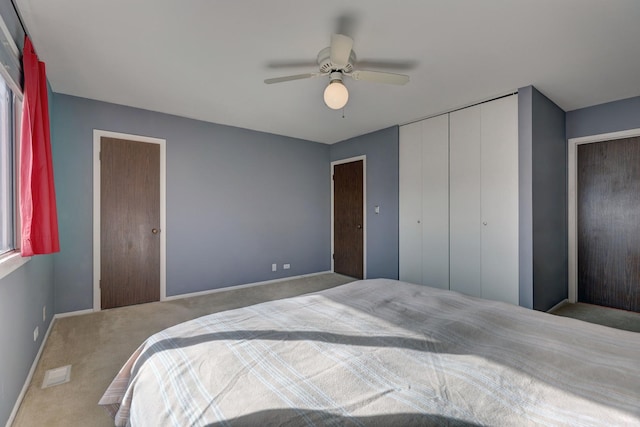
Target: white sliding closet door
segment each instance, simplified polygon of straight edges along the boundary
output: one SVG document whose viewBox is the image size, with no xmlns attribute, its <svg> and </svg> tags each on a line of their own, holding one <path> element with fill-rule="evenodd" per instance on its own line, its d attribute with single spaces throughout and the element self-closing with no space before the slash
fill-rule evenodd
<svg viewBox="0 0 640 427">
<path fill-rule="evenodd" d="M 422 232 L 423 250 L 422 255 L 423 285 L 444 289 L 449 289 L 449 168 L 448 162 L 449 150 L 449 119 L 447 114 L 422 121 L 422 214 Z"/>
<path fill-rule="evenodd" d="M 450 289 L 473 296 L 502 301 L 517 305 L 519 301 L 518 264 L 518 143 L 517 96 L 510 96 L 451 113 L 450 120 Z"/>
<path fill-rule="evenodd" d="M 448 115 L 442 115 L 400 127 L 400 157 L 399 195 L 400 203 L 399 230 L 400 247 L 399 252 L 400 280 L 446 289 L 449 289 L 449 229 L 448 188 Z"/>
<path fill-rule="evenodd" d="M 517 96 L 506 97 L 400 127 L 400 276 L 400 280 L 454 290 L 468 295 L 519 304 L 518 190 L 518 125 Z"/>
<path fill-rule="evenodd" d="M 399 280 L 418 284 L 422 284 L 422 228 L 421 224 L 422 210 L 422 128 L 420 121 L 399 127 L 399 134 L 399 276 Z"/>
<path fill-rule="evenodd" d="M 481 108 L 479 105 L 450 113 L 450 228 L 450 289 L 472 296 L 481 297 L 481 224 L 480 220 L 481 198 L 481 170 L 480 166 L 481 144 Z"/>
<path fill-rule="evenodd" d="M 517 95 L 482 104 L 481 154 L 482 176 L 482 204 L 481 208 L 482 222 L 482 255 L 481 259 L 482 283 L 482 298 L 504 301 L 519 305 L 518 204 L 518 122 Z"/>
</svg>

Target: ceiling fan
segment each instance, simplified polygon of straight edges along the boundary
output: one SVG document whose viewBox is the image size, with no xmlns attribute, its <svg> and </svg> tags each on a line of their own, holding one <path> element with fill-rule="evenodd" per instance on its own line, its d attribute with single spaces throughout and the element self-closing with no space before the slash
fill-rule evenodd
<svg viewBox="0 0 640 427">
<path fill-rule="evenodd" d="M 319 67 L 319 72 L 301 74 L 267 79 L 263 80 L 267 84 L 271 84 L 323 76 L 329 76 L 329 83 L 324 92 L 324 100 L 327 106 L 332 109 L 342 109 L 346 104 L 349 96 L 347 88 L 343 83 L 344 77 L 350 77 L 356 80 L 403 85 L 409 81 L 409 76 L 400 74 L 376 71 L 353 69 L 356 61 L 356 53 L 352 50 L 353 44 L 353 39 L 345 35 L 332 33 L 330 46 L 323 49 L 318 53 L 317 60 Z"/>
</svg>

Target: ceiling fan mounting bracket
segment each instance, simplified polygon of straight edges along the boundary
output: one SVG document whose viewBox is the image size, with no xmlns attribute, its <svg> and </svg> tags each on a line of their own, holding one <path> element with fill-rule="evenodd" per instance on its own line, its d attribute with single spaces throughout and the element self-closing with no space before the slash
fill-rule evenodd
<svg viewBox="0 0 640 427">
<path fill-rule="evenodd" d="M 317 57 L 317 62 L 322 73 L 330 73 L 336 71 L 344 72 L 349 73 L 353 71 L 353 65 L 356 61 L 356 56 L 355 51 L 351 50 L 348 63 L 344 66 L 340 66 L 332 63 L 330 58 L 331 54 L 331 47 L 326 47 L 320 51 Z"/>
</svg>

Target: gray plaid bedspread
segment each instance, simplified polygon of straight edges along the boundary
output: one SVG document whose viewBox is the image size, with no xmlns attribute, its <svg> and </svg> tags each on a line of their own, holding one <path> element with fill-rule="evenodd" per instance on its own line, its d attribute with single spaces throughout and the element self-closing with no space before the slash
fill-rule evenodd
<svg viewBox="0 0 640 427">
<path fill-rule="evenodd" d="M 640 425 L 640 334 L 594 325 L 501 303 L 468 297 L 457 293 L 385 279 L 354 282 L 325 291 L 209 315 L 170 328 L 152 336 L 131 356 L 99 402 L 114 416 L 116 425 L 148 426 L 357 425 L 401 426 L 416 425 L 575 425 Z"/>
</svg>

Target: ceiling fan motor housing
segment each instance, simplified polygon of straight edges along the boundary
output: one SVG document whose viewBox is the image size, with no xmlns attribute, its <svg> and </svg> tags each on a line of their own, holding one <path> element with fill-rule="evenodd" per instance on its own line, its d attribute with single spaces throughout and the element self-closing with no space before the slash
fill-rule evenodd
<svg viewBox="0 0 640 427">
<path fill-rule="evenodd" d="M 353 65 L 356 61 L 356 56 L 355 51 L 351 50 L 348 63 L 344 66 L 340 66 L 332 63 L 330 58 L 331 54 L 331 47 L 326 47 L 320 51 L 317 57 L 317 62 L 319 66 L 321 73 L 330 73 L 334 71 L 338 71 L 347 73 L 351 73 L 353 70 Z"/>
</svg>

